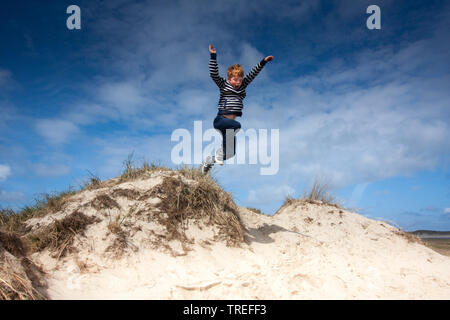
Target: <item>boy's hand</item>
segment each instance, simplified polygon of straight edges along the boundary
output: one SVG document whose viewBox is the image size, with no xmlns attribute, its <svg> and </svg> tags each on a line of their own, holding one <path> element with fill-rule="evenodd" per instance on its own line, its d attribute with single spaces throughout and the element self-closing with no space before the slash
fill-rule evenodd
<svg viewBox="0 0 450 320">
<path fill-rule="evenodd" d="M 211 45 L 209 45 L 209 52 L 212 53 L 216 53 L 216 49 Z"/>
<path fill-rule="evenodd" d="M 265 62 L 272 61 L 274 57 L 272 56 L 268 56 L 263 60 L 267 61 Z"/>
</svg>

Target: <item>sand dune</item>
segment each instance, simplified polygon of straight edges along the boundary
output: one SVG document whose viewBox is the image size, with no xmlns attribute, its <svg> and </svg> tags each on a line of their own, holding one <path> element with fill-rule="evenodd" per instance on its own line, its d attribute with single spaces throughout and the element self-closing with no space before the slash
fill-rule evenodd
<svg viewBox="0 0 450 320">
<path fill-rule="evenodd" d="M 184 203 L 183 196 L 195 196 L 188 190 L 194 190 L 199 195 L 206 191 L 200 187 L 196 179 L 173 171 L 156 171 L 135 180 L 119 183 L 119 179 L 113 179 L 96 189 L 82 191 L 70 197 L 61 210 L 43 217 L 28 220 L 29 234 L 38 234 L 56 222 L 71 216 L 80 228 L 65 246 L 47 247 L 30 255 L 30 259 L 46 273 L 46 294 L 49 299 L 450 299 L 450 258 L 439 254 L 385 222 L 376 221 L 319 201 L 294 200 L 284 206 L 273 216 L 267 216 L 234 205 L 229 194 L 220 189 L 215 189 L 218 205 L 211 204 L 214 210 L 204 210 L 196 203 Z M 168 187 L 172 187 L 175 193 L 167 194 Z M 171 203 L 182 211 L 167 207 Z M 171 210 L 176 213 L 168 214 L 163 210 Z M 91 221 L 82 217 L 95 217 Z"/>
</svg>

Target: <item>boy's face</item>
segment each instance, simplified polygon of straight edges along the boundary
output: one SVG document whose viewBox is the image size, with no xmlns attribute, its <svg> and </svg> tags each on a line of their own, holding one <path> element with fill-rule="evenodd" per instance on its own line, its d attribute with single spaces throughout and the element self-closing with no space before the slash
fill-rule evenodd
<svg viewBox="0 0 450 320">
<path fill-rule="evenodd" d="M 228 77 L 227 79 L 230 84 L 236 89 L 237 89 L 241 86 L 243 78 L 238 76 L 234 76 L 232 77 Z"/>
</svg>

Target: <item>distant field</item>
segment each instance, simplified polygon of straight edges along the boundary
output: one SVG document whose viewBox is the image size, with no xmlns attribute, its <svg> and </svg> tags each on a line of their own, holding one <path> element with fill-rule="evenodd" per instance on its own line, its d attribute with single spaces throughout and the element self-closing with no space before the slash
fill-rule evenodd
<svg viewBox="0 0 450 320">
<path fill-rule="evenodd" d="M 426 245 L 439 253 L 443 255 L 450 256 L 450 239 L 434 239 L 430 238 L 426 239 L 422 238 L 424 239 L 421 239 Z"/>
</svg>

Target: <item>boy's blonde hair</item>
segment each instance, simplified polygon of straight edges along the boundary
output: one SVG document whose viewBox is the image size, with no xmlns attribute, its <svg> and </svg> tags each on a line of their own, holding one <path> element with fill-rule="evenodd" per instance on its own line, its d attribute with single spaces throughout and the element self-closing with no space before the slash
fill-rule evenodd
<svg viewBox="0 0 450 320">
<path fill-rule="evenodd" d="M 241 65 L 240 64 L 236 64 L 231 66 L 230 66 L 227 71 L 227 77 L 229 78 L 236 77 L 243 77 L 244 75 L 244 71 Z"/>
</svg>

